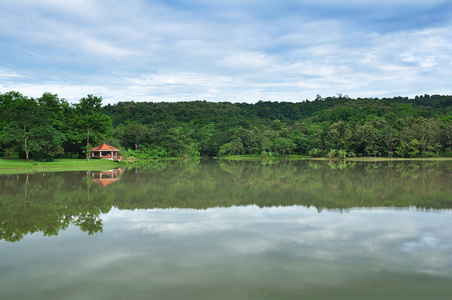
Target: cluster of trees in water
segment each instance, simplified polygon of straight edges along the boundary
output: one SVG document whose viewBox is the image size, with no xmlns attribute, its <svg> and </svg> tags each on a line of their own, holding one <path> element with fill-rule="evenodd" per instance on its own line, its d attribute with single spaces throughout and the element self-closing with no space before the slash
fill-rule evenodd
<svg viewBox="0 0 452 300">
<path fill-rule="evenodd" d="M 42 156 L 77 155 L 83 157 L 88 152 L 89 144 L 94 145 L 106 141 L 122 150 L 126 154 L 146 158 L 189 156 L 216 156 L 250 154 L 267 156 L 296 154 L 315 156 L 371 156 L 424 157 L 452 155 L 452 96 L 432 95 L 417 96 L 413 99 L 405 97 L 383 98 L 362 98 L 354 99 L 340 95 L 323 99 L 319 94 L 315 100 L 296 103 L 286 102 L 268 102 L 260 101 L 255 104 L 199 101 L 167 103 L 133 102 L 121 102 L 111 105 L 102 106 L 102 98 L 89 95 L 76 104 L 71 105 L 56 95 L 48 93 L 37 99 L 29 98 L 15 92 L 0 94 L 0 146 L 4 156 L 15 153 L 40 159 Z"/>
</svg>

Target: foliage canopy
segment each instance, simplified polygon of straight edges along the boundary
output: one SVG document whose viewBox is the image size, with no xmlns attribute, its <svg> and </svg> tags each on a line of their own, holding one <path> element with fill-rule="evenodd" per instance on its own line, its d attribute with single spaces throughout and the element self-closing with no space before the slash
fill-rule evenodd
<svg viewBox="0 0 452 300">
<path fill-rule="evenodd" d="M 340 155 L 422 157 L 452 155 L 452 96 L 434 95 L 417 96 L 412 99 L 405 97 L 383 98 L 362 98 L 354 99 L 344 96 L 322 98 L 319 94 L 315 100 L 296 103 L 260 101 L 255 104 L 199 101 L 167 103 L 133 102 L 120 102 L 114 105 L 102 106 L 102 98 L 90 95 L 81 99 L 79 103 L 71 105 L 54 94 L 46 93 L 37 99 L 29 98 L 17 92 L 0 93 L 0 156 L 8 157 L 17 154 L 25 158 L 50 160 L 60 156 L 74 156 L 85 157 L 89 152 L 91 146 L 105 141 L 122 149 L 123 153 L 140 157 L 215 156 L 245 154 L 260 155 L 287 155 L 296 154 L 318 156 L 327 156 L 334 149 Z"/>
</svg>

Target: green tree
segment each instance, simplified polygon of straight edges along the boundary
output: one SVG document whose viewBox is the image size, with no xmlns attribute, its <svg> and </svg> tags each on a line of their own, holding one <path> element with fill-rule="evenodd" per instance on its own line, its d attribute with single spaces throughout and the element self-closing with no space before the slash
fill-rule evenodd
<svg viewBox="0 0 452 300">
<path fill-rule="evenodd" d="M 32 138 L 30 144 L 32 150 L 31 153 L 33 158 L 37 160 L 41 160 L 52 161 L 54 157 L 61 156 L 64 152 L 62 145 L 65 139 L 64 135 L 53 127 L 49 125 L 43 125 L 32 129 L 31 132 L 31 136 Z"/>
<path fill-rule="evenodd" d="M 420 149 L 424 155 L 428 152 L 437 152 L 438 144 L 440 143 L 441 129 L 440 125 L 437 121 L 433 119 L 429 119 L 421 118 L 418 123 L 415 124 L 411 127 L 418 140 L 420 145 Z"/>
<path fill-rule="evenodd" d="M 283 126 L 283 123 L 278 119 L 276 119 L 272 121 L 271 126 L 272 129 L 278 131 L 279 129 L 280 131 Z"/>
<path fill-rule="evenodd" d="M 379 144 L 382 138 L 382 133 L 369 122 L 367 122 L 362 125 L 357 125 L 355 128 L 355 142 L 357 146 L 356 148 L 357 152 L 361 153 L 365 153 L 367 155 L 372 156 L 376 156 L 379 151 Z"/>
<path fill-rule="evenodd" d="M 219 151 L 218 156 L 233 155 L 239 155 L 244 154 L 244 148 L 240 137 L 237 137 L 229 143 L 227 143 L 222 146 L 221 146 Z"/>
<path fill-rule="evenodd" d="M 9 108 L 6 118 L 9 122 L 3 135 L 3 143 L 15 149 L 24 153 L 27 160 L 29 160 L 29 155 L 35 141 L 33 140 L 32 129 L 40 125 L 39 122 L 37 113 L 39 108 L 37 103 L 34 99 L 26 97 L 21 94 L 15 92 L 11 92 L 6 96 L 10 99 L 8 107 Z"/>
<path fill-rule="evenodd" d="M 149 131 L 147 127 L 145 125 L 137 123 L 138 122 L 133 121 L 123 126 L 123 131 L 121 137 L 121 141 L 123 146 L 127 148 L 129 148 L 134 147 L 132 148 L 136 150 L 138 149 L 138 145 L 144 143 L 148 140 Z"/>
<path fill-rule="evenodd" d="M 331 125 L 328 130 L 325 137 L 325 144 L 326 148 L 334 148 L 345 149 L 345 150 L 349 149 L 351 136 L 352 133 L 348 124 L 342 121 L 340 121 Z"/>
<path fill-rule="evenodd" d="M 79 103 L 75 105 L 76 110 L 75 117 L 75 129 L 74 133 L 75 141 L 78 145 L 79 154 L 85 153 L 87 159 L 89 158 L 90 150 L 90 143 L 96 144 L 105 141 L 106 138 L 111 129 L 112 125 L 111 119 L 106 115 L 102 114 L 101 109 L 102 97 L 92 96 L 94 95 L 89 95 L 79 100 Z"/>
<path fill-rule="evenodd" d="M 395 145 L 397 132 L 396 131 L 391 125 L 388 124 L 384 126 L 382 132 L 382 136 L 384 143 L 386 147 L 386 152 L 387 150 L 388 158 L 393 153 Z"/>
<path fill-rule="evenodd" d="M 244 153 L 247 154 L 257 154 L 261 152 L 261 147 L 262 137 L 260 131 L 255 127 L 251 129 L 245 129 L 241 127 L 241 128 L 237 129 L 234 133 L 233 139 L 240 139 L 240 140 L 242 144 Z"/>
<path fill-rule="evenodd" d="M 276 151 L 277 152 L 282 155 L 292 154 L 292 153 L 296 146 L 294 142 L 290 139 L 288 139 L 283 137 L 279 137 L 274 140 L 274 143 Z"/>
<path fill-rule="evenodd" d="M 403 141 L 401 141 L 399 146 L 397 147 L 396 148 L 396 154 L 402 157 L 403 157 L 407 156 L 412 157 L 416 156 L 419 152 L 419 148 L 420 144 L 418 140 L 414 139 L 407 143 Z"/>
<path fill-rule="evenodd" d="M 16 151 L 22 153 L 27 160 L 30 158 L 39 159 L 53 159 L 53 157 L 63 154 L 62 144 L 65 140 L 65 136 L 62 132 L 66 126 L 65 122 L 64 109 L 68 107 L 67 102 L 59 99 L 57 95 L 45 93 L 39 99 L 28 98 L 17 92 L 10 92 L 0 96 L 2 107 L 7 109 L 5 111 L 1 110 L 4 123 L 0 132 L 2 136 L 2 144 L 8 148 L 9 153 Z"/>
</svg>

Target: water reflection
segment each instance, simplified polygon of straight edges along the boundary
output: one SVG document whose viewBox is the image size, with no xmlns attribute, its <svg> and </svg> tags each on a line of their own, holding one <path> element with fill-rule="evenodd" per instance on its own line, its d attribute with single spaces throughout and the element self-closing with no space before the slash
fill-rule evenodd
<svg viewBox="0 0 452 300">
<path fill-rule="evenodd" d="M 123 210 L 115 208 L 104 216 L 105 230 L 103 234 L 91 237 L 70 229 L 61 233 L 61 239 L 51 238 L 46 242 L 28 237 L 16 247 L 0 247 L 0 254 L 9 260 L 0 260 L 0 298 L 9 299 L 21 294 L 26 298 L 45 298 L 160 299 L 383 299 L 449 299 L 451 291 L 452 267 L 452 231 L 449 212 L 431 214 L 407 208 L 397 212 L 390 208 L 352 209 L 346 214 L 329 211 L 318 213 L 317 209 L 297 206 L 279 207 L 261 207 L 251 205 L 243 207 L 209 208 L 202 210 L 182 209 Z M 24 282 L 28 288 L 23 290 Z"/>
<path fill-rule="evenodd" d="M 117 168 L 119 169 L 115 169 L 101 172 L 89 172 L 94 183 L 97 183 L 105 187 L 119 180 L 120 179 L 120 175 L 124 172 L 124 168 Z"/>
<path fill-rule="evenodd" d="M 0 239 L 12 242 L 18 241 L 28 234 L 40 232 L 47 236 L 55 235 L 72 224 L 91 234 L 103 231 L 102 217 L 114 207 L 123 210 L 169 208 L 207 209 L 214 207 L 249 206 L 254 205 L 260 207 L 295 206 L 314 207 L 319 213 L 325 210 L 346 212 L 355 207 L 397 207 L 407 209 L 411 207 L 421 210 L 452 209 L 452 162 L 387 162 L 373 163 L 310 161 L 289 162 L 281 161 L 270 164 L 258 162 L 209 161 L 162 161 L 148 163 L 122 170 L 113 170 L 106 172 L 85 172 L 39 173 L 0 176 Z"/>
<path fill-rule="evenodd" d="M 0 176 L 0 184 L 2 192 L 0 196 L 0 239 L 12 242 L 20 241 L 25 235 L 36 232 L 41 232 L 46 236 L 58 235 L 61 230 L 65 230 L 70 225 L 77 225 L 82 231 L 92 234 L 102 231 L 102 222 L 100 215 L 109 211 L 113 207 L 108 198 L 100 197 L 100 189 L 92 189 L 93 182 L 88 172 L 69 172 L 67 173 L 38 173 Z"/>
</svg>

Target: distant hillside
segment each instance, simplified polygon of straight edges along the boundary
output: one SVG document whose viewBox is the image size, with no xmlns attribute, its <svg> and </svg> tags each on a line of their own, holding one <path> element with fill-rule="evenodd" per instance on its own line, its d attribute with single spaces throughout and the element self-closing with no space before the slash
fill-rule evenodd
<svg viewBox="0 0 452 300">
<path fill-rule="evenodd" d="M 328 155 L 331 149 L 342 150 L 352 155 L 403 156 L 430 156 L 449 153 L 451 148 L 452 96 L 424 95 L 410 99 L 406 97 L 382 98 L 364 98 L 352 99 L 344 96 L 323 98 L 319 96 L 313 101 L 295 103 L 289 102 L 270 102 L 260 101 L 254 104 L 242 103 L 218 103 L 202 101 L 168 103 L 130 102 L 121 102 L 115 105 L 107 105 L 102 108 L 103 112 L 110 117 L 115 128 L 113 135 L 117 142 L 126 148 L 142 150 L 151 156 L 168 155 L 172 156 L 197 154 L 210 156 L 240 154 L 301 154 Z"/>
<path fill-rule="evenodd" d="M 404 117 L 410 115 L 416 117 L 420 116 L 427 117 L 450 114 L 452 105 L 452 96 L 424 95 L 411 99 L 404 97 L 385 98 L 381 99 L 375 98 L 363 98 L 353 99 L 346 97 L 333 97 L 323 98 L 319 96 L 316 100 L 296 103 L 290 102 L 280 102 L 260 101 L 254 104 L 221 102 L 219 103 L 203 101 L 181 102 L 168 103 L 164 102 L 157 103 L 151 102 L 120 102 L 114 105 L 105 105 L 102 110 L 112 119 L 114 126 L 130 121 L 135 121 L 141 124 L 153 124 L 161 122 L 189 122 L 195 120 L 202 120 L 208 123 L 227 123 L 232 121 L 240 126 L 250 122 L 260 122 L 268 123 L 276 119 L 291 123 L 304 120 L 313 117 L 317 117 L 316 121 L 346 121 L 354 117 L 358 122 L 370 114 L 380 116 L 393 113 L 399 117 Z"/>
</svg>

